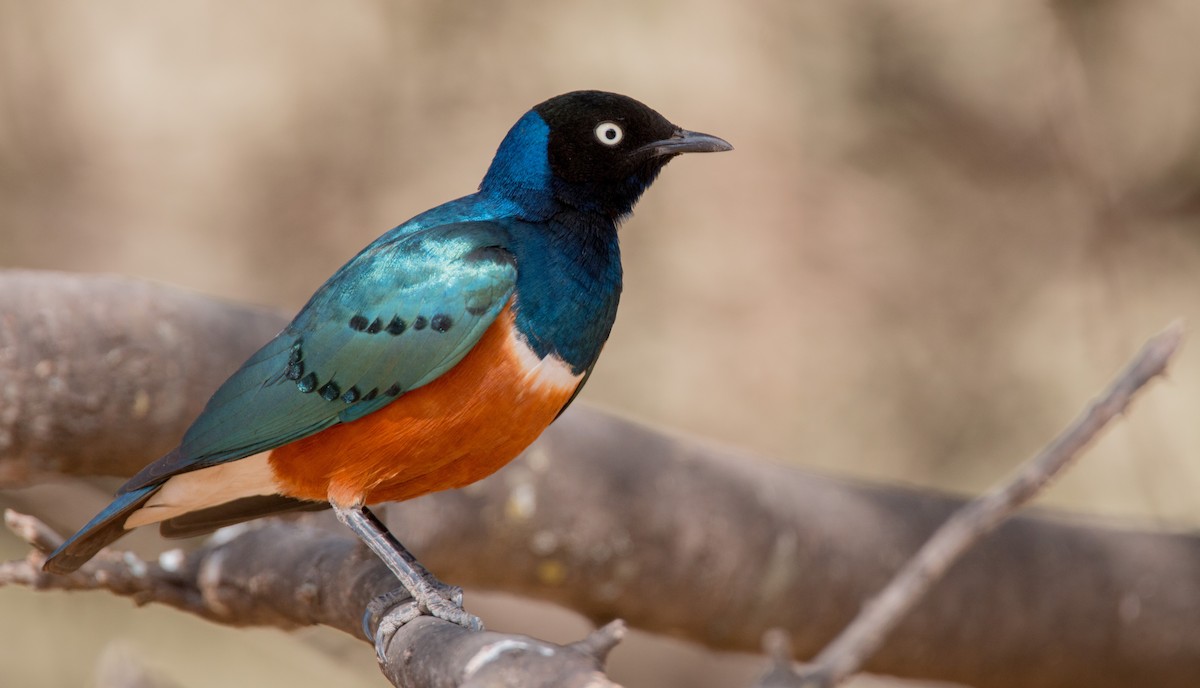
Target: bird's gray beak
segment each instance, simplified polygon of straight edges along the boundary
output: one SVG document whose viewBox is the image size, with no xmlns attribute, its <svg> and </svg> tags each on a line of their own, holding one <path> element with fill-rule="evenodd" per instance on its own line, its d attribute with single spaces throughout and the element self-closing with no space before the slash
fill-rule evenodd
<svg viewBox="0 0 1200 688">
<path fill-rule="evenodd" d="M 679 129 L 669 138 L 647 144 L 640 149 L 656 157 L 667 156 L 672 156 L 683 153 L 700 152 L 719 152 L 733 150 L 732 145 L 718 137 L 707 134 Z"/>
</svg>

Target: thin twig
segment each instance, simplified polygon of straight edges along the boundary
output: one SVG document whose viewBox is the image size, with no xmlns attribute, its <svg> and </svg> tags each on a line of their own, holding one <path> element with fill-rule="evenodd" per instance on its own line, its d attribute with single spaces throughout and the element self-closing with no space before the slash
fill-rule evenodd
<svg viewBox="0 0 1200 688">
<path fill-rule="evenodd" d="M 7 528 L 40 553 L 50 553 L 61 544 L 63 540 L 61 536 L 43 522 L 35 517 L 19 513 L 12 509 L 6 509 L 4 513 L 4 520 Z"/>
<path fill-rule="evenodd" d="M 1151 380 L 1165 372 L 1167 364 L 1182 342 L 1184 331 L 1183 324 L 1177 320 L 1148 342 L 1101 396 L 1090 405 L 1083 414 L 1035 456 L 1019 467 L 1011 478 L 960 508 L 941 526 L 877 596 L 868 602 L 858 616 L 800 674 L 802 685 L 824 688 L 837 685 L 856 673 L 881 645 L 896 625 L 960 556 L 1042 490 L 1069 465 L 1111 420 L 1125 411 L 1138 391 Z"/>
</svg>

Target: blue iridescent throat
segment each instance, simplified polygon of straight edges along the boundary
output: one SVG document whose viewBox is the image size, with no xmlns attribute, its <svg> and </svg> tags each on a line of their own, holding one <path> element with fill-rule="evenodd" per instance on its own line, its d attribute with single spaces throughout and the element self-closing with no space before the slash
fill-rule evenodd
<svg viewBox="0 0 1200 688">
<path fill-rule="evenodd" d="M 552 189 L 552 174 L 548 157 L 548 151 L 550 128 L 536 111 L 529 111 L 510 130 L 502 142 L 480 186 L 481 195 L 494 199 L 504 199 L 515 203 L 522 211 L 519 215 L 529 219 L 545 217 L 552 213 L 555 202 Z"/>
</svg>

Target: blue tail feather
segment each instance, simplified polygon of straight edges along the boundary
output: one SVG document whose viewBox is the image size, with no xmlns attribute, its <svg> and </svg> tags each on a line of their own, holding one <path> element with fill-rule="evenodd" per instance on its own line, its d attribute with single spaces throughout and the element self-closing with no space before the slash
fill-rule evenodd
<svg viewBox="0 0 1200 688">
<path fill-rule="evenodd" d="M 50 555 L 43 566 L 44 570 L 51 573 L 65 574 L 76 570 L 95 555 L 99 550 L 117 540 L 127 532 L 124 527 L 125 521 L 130 514 L 138 509 L 160 488 L 161 484 L 149 485 L 120 495 L 107 507 L 76 533 L 69 538 Z"/>
</svg>

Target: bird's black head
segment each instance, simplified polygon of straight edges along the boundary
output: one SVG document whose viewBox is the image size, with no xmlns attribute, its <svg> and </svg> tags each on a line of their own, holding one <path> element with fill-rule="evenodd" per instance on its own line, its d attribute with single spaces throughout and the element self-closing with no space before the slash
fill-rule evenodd
<svg viewBox="0 0 1200 688">
<path fill-rule="evenodd" d="M 554 97 L 534 107 L 513 127 L 499 149 L 481 189 L 486 193 L 499 193 L 526 206 L 557 202 L 584 212 L 596 212 L 617 219 L 627 214 L 666 163 L 680 153 L 727 151 L 733 148 L 720 138 L 681 129 L 642 103 L 622 95 L 597 91 L 578 91 Z"/>
</svg>

